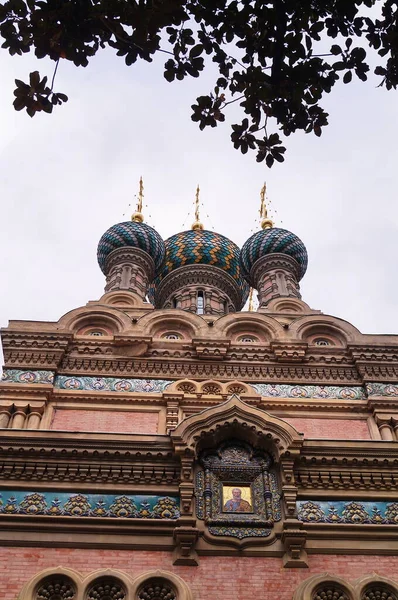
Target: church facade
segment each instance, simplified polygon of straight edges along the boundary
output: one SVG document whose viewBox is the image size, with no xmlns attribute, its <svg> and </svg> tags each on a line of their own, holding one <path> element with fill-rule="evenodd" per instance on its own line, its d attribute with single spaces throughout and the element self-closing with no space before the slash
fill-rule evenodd
<svg viewBox="0 0 398 600">
<path fill-rule="evenodd" d="M 0 599 L 5 600 L 189 600 L 261 598 L 267 600 L 398 600 L 398 335 L 365 335 L 345 321 L 310 308 L 301 297 L 299 284 L 307 269 L 307 250 L 296 234 L 272 226 L 264 210 L 262 229 L 250 237 L 241 249 L 225 236 L 205 230 L 197 218 L 191 229 L 165 240 L 143 221 L 140 211 L 130 221 L 112 226 L 98 242 L 98 263 L 106 278 L 104 296 L 64 315 L 58 322 L 11 321 L 1 332 L 5 363 L 0 389 Z M 258 292 L 258 310 L 243 310 L 251 287 Z"/>
</svg>

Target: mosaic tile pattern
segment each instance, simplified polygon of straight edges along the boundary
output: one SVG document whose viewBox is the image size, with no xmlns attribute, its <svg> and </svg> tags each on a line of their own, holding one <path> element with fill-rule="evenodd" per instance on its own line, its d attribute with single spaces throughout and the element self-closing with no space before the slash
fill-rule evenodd
<svg viewBox="0 0 398 600">
<path fill-rule="evenodd" d="M 0 514 L 42 515 L 51 516 L 92 517 L 163 519 L 176 519 L 180 517 L 178 497 L 146 495 L 102 495 L 94 494 L 23 491 L 7 491 L 0 493 Z"/>
<path fill-rule="evenodd" d="M 131 392 L 154 393 L 162 393 L 168 385 L 173 382 L 169 380 L 137 379 L 102 377 L 85 377 L 63 376 L 57 376 L 55 379 L 55 387 L 59 389 L 80 390 L 104 392 Z"/>
<path fill-rule="evenodd" d="M 240 262 L 243 276 L 249 281 L 251 268 L 258 259 L 266 255 L 277 253 L 285 254 L 296 260 L 300 268 L 299 280 L 303 277 L 307 269 L 308 261 L 308 256 L 307 251 L 302 241 L 294 234 L 284 229 L 276 228 L 271 228 L 259 231 L 253 234 L 245 243 L 242 248 L 240 256 Z"/>
<path fill-rule="evenodd" d="M 190 230 L 176 234 L 165 240 L 166 252 L 166 259 L 155 285 L 169 273 L 177 268 L 185 265 L 200 264 L 211 265 L 219 268 L 225 271 L 233 278 L 240 288 L 242 293 L 242 306 L 248 297 L 249 290 L 248 286 L 241 274 L 239 261 L 240 249 L 236 244 L 221 234 L 205 230 Z M 153 289 L 150 294 L 153 295 Z"/>
<path fill-rule="evenodd" d="M 385 383 L 367 383 L 366 386 L 368 396 L 379 396 L 394 397 L 398 397 L 398 385 L 391 384 Z"/>
<path fill-rule="evenodd" d="M 1 381 L 9 383 L 36 384 L 53 384 L 55 375 L 53 371 L 35 370 L 37 371 L 26 370 L 4 369 Z"/>
<path fill-rule="evenodd" d="M 323 399 L 339 399 L 356 400 L 365 398 L 366 396 L 364 388 L 360 386 L 349 387 L 341 386 L 321 386 L 309 385 L 305 386 L 277 384 L 251 384 L 254 389 L 262 396 L 267 397 L 300 398 Z"/>
<path fill-rule="evenodd" d="M 398 524 L 398 502 L 365 502 L 356 500 L 346 501 L 324 501 L 302 500 L 297 502 L 298 519 L 304 522 L 313 523 L 374 524 Z"/>
<path fill-rule="evenodd" d="M 165 245 L 163 240 L 156 230 L 144 223 L 129 221 L 114 225 L 103 234 L 98 244 L 97 257 L 99 265 L 103 273 L 106 259 L 109 254 L 114 250 L 125 246 L 138 248 L 146 252 L 153 258 L 155 265 L 156 273 L 158 273 L 164 261 L 165 255 Z"/>
</svg>

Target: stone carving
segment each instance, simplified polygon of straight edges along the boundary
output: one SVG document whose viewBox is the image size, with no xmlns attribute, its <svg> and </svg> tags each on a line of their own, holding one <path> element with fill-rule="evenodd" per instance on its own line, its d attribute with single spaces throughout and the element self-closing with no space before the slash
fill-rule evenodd
<svg viewBox="0 0 398 600">
<path fill-rule="evenodd" d="M 36 593 L 34 600 L 74 600 L 76 597 L 76 592 L 73 585 L 66 577 L 60 576 L 57 576 L 46 579 L 40 586 Z"/>
</svg>

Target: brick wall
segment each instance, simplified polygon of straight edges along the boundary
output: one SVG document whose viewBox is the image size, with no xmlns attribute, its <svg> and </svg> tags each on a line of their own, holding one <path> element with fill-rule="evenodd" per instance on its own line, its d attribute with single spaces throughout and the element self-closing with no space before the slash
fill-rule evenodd
<svg viewBox="0 0 398 600">
<path fill-rule="evenodd" d="M 371 439 L 369 429 L 366 421 L 357 419 L 323 419 L 317 418 L 313 419 L 307 418 L 287 418 L 283 417 L 283 419 L 294 426 L 299 432 L 304 433 L 306 438 L 314 438 L 337 439 L 345 440 L 352 439 Z"/>
<path fill-rule="evenodd" d="M 199 567 L 174 567 L 171 563 L 171 553 L 165 552 L 48 548 L 1 547 L 0 552 L 0 600 L 15 600 L 23 585 L 41 570 L 60 566 L 72 568 L 85 575 L 99 569 L 110 568 L 118 569 L 133 577 L 152 569 L 162 569 L 176 573 L 185 580 L 192 589 L 195 600 L 207 600 L 216 598 L 224 600 L 243 600 L 247 598 L 254 598 L 264 600 L 291 600 L 294 591 L 301 581 L 315 574 L 327 573 L 344 577 L 353 583 L 355 579 L 373 573 L 391 578 L 398 583 L 398 556 L 373 556 L 313 555 L 309 557 L 310 569 L 283 569 L 281 558 L 201 557 Z"/>
<path fill-rule="evenodd" d="M 78 431 L 132 433 L 155 434 L 158 432 L 158 412 L 131 411 L 77 410 L 56 409 L 51 426 L 51 429 L 67 431 Z"/>
</svg>

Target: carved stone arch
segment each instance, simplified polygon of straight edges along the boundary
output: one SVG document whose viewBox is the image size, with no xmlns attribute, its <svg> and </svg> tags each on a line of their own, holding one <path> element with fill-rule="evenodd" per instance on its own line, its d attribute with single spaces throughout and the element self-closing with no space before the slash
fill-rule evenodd
<svg viewBox="0 0 398 600">
<path fill-rule="evenodd" d="M 303 441 L 303 434 L 298 433 L 296 429 L 285 421 L 269 414 L 261 409 L 253 407 L 244 402 L 236 395 L 232 395 L 227 401 L 216 406 L 206 409 L 199 413 L 188 417 L 181 422 L 171 434 L 172 439 L 176 450 L 179 454 L 197 456 L 203 447 L 217 446 L 226 439 L 233 437 L 241 438 L 256 447 L 271 448 L 276 460 L 293 457 L 299 454 Z"/>
<path fill-rule="evenodd" d="M 78 308 L 68 313 L 61 318 L 58 323 L 59 329 L 73 330 L 76 333 L 87 325 L 91 325 L 95 326 L 103 324 L 104 326 L 108 325 L 113 333 L 119 333 L 127 330 L 131 328 L 131 319 L 125 312 L 119 309 L 109 307 L 105 307 L 96 305 L 96 306 Z"/>
<path fill-rule="evenodd" d="M 191 339 L 201 335 L 205 332 L 208 333 L 208 326 L 202 317 L 190 312 L 177 309 L 165 310 L 158 310 L 153 313 L 149 313 L 140 318 L 137 324 L 137 329 L 144 331 L 146 335 L 150 335 L 154 337 L 160 337 L 167 329 L 174 330 L 183 329 L 185 339 Z"/>
<path fill-rule="evenodd" d="M 224 385 L 214 380 L 206 380 L 200 384 L 199 390 L 201 395 L 222 396 L 225 394 Z"/>
<path fill-rule="evenodd" d="M 398 600 L 398 583 L 388 578 L 379 575 L 375 573 L 361 578 L 355 582 L 355 586 L 356 600 Z"/>
<path fill-rule="evenodd" d="M 328 590 L 334 590 L 341 594 L 336 600 L 357 600 L 354 588 L 350 583 L 343 578 L 327 573 L 320 574 L 315 575 L 303 581 L 296 590 L 293 596 L 293 600 L 324 600 L 322 599 L 329 600 Z"/>
<path fill-rule="evenodd" d="M 107 586 L 111 588 L 114 587 L 114 597 L 123 600 L 131 600 L 131 595 L 130 591 L 131 587 L 131 579 L 124 573 L 115 569 L 100 569 L 89 574 L 82 582 L 83 591 L 82 600 L 91 600 L 98 597 L 101 600 L 101 596 L 97 595 L 101 592 L 101 588 L 104 588 L 104 597 L 108 598 L 112 596 L 105 587 Z M 124 597 L 120 595 L 124 593 Z M 90 595 L 92 591 L 94 594 Z"/>
<path fill-rule="evenodd" d="M 228 395 L 232 395 L 235 394 L 239 396 L 244 395 L 250 395 L 251 397 L 256 396 L 260 399 L 261 397 L 254 389 L 252 386 L 237 380 L 234 380 L 225 384 L 224 383 L 225 390 Z"/>
<path fill-rule="evenodd" d="M 185 394 L 192 395 L 197 394 L 199 387 L 199 383 L 195 381 L 188 379 L 184 379 L 172 383 L 172 384 L 167 387 L 167 393 L 176 391 L 177 392 L 181 392 Z"/>
<path fill-rule="evenodd" d="M 228 314 L 218 319 L 214 324 L 214 330 L 218 332 L 224 338 L 230 339 L 240 333 L 252 333 L 258 337 L 260 342 L 264 343 L 268 343 L 274 339 L 278 339 L 284 336 L 283 326 L 274 318 L 260 313 L 250 312 L 244 312 L 242 313 Z"/>
<path fill-rule="evenodd" d="M 306 341 L 310 341 L 314 334 L 321 337 L 324 333 L 327 337 L 328 331 L 332 339 L 335 338 L 338 343 L 335 345 L 345 346 L 350 342 L 358 341 L 363 337 L 358 329 L 346 321 L 332 316 L 324 315 L 309 315 L 296 320 L 290 325 L 289 332 L 291 337 Z"/>
<path fill-rule="evenodd" d="M 140 299 L 132 292 L 128 290 L 117 290 L 105 293 L 99 300 L 98 303 L 117 308 L 127 310 L 133 309 L 139 307 L 141 310 L 144 306 L 148 310 L 153 310 L 153 305 L 149 303 L 145 303 Z"/>
<path fill-rule="evenodd" d="M 144 573 L 134 579 L 132 585 L 132 600 L 139 600 L 139 594 L 146 584 L 149 584 L 158 582 L 167 584 L 168 583 L 175 592 L 176 600 L 193 600 L 193 595 L 191 590 L 187 584 L 182 578 L 175 574 L 164 570 L 153 570 Z"/>
<path fill-rule="evenodd" d="M 29 581 L 24 585 L 18 597 L 18 600 L 36 600 L 38 591 L 40 590 L 40 586 L 44 585 L 49 582 L 64 578 L 67 582 L 71 582 L 75 589 L 75 596 L 69 599 L 72 600 L 80 600 L 83 588 L 81 575 L 76 570 L 60 566 L 44 570 L 38 573 Z"/>
</svg>

